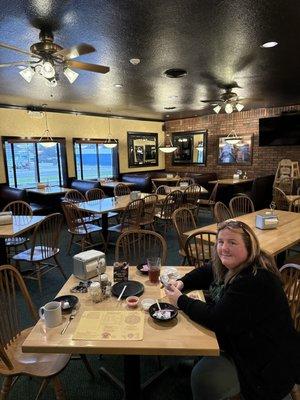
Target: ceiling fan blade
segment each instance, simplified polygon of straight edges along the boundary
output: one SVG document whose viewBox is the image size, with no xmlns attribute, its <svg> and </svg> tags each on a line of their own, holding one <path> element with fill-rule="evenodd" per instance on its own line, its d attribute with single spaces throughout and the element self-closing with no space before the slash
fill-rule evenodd
<svg viewBox="0 0 300 400">
<path fill-rule="evenodd" d="M 206 103 L 218 103 L 222 101 L 219 99 L 211 99 L 209 100 L 201 100 L 201 102 Z"/>
<path fill-rule="evenodd" d="M 27 61 L 21 61 L 6 63 L 2 63 L 0 64 L 0 68 L 4 67 L 17 66 L 22 66 L 26 67 L 25 66 L 31 63 L 31 61 L 29 60 Z"/>
<path fill-rule="evenodd" d="M 76 46 L 74 46 L 69 48 L 65 48 L 53 54 L 54 57 L 59 57 L 63 59 L 63 60 L 67 60 L 75 58 L 85 54 L 88 54 L 96 51 L 96 49 L 92 46 L 88 44 L 85 43 L 81 43 Z"/>
<path fill-rule="evenodd" d="M 0 47 L 8 49 L 21 53 L 34 57 L 39 58 L 41 58 L 37 56 L 37 55 L 28 51 L 20 49 L 14 46 L 1 42 L 0 43 Z"/>
<path fill-rule="evenodd" d="M 66 66 L 77 69 L 80 69 L 89 71 L 93 72 L 102 73 L 104 74 L 110 71 L 110 67 L 95 64 L 85 63 L 77 61 L 69 60 L 71 61 L 66 61 Z"/>
</svg>

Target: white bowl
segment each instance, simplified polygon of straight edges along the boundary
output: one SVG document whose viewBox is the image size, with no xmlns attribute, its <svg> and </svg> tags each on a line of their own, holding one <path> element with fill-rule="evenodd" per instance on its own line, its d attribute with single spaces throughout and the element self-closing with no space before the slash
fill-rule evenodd
<svg viewBox="0 0 300 400">
<path fill-rule="evenodd" d="M 151 305 L 155 303 L 156 301 L 154 299 L 148 298 L 146 298 L 142 300 L 141 303 L 143 310 L 148 311 Z"/>
</svg>

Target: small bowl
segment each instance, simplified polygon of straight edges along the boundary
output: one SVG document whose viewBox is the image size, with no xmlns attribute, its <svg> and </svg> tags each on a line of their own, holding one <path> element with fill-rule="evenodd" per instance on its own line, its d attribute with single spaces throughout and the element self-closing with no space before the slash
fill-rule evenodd
<svg viewBox="0 0 300 400">
<path fill-rule="evenodd" d="M 141 301 L 141 305 L 143 309 L 143 310 L 148 311 L 151 305 L 155 303 L 155 300 L 150 298 L 146 298 Z"/>
<path fill-rule="evenodd" d="M 133 308 L 137 307 L 137 306 L 139 302 L 139 298 L 136 296 L 130 296 L 126 298 L 126 303 L 128 307 Z"/>
</svg>

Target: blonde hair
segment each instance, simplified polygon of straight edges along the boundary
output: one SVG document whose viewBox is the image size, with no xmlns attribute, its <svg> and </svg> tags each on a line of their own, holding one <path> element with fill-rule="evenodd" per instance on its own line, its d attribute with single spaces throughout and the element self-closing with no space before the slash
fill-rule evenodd
<svg viewBox="0 0 300 400">
<path fill-rule="evenodd" d="M 246 247 L 247 253 L 248 255 L 246 260 L 236 268 L 229 270 L 222 264 L 217 252 L 217 240 L 215 244 L 213 262 L 213 267 L 215 278 L 217 282 L 224 282 L 226 283 L 230 280 L 234 279 L 242 270 L 251 265 L 254 265 L 254 275 L 259 267 L 267 269 L 279 277 L 280 275 L 276 266 L 273 256 L 261 250 L 258 240 L 253 230 L 246 224 L 237 220 L 227 220 L 218 224 L 217 239 L 220 232 L 225 229 L 228 229 L 233 232 L 240 234 Z"/>
</svg>

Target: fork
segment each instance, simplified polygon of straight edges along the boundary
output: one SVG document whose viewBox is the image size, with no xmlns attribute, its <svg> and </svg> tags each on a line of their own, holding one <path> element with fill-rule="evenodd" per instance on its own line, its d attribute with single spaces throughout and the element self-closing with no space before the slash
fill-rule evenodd
<svg viewBox="0 0 300 400">
<path fill-rule="evenodd" d="M 61 330 L 61 335 L 63 335 L 67 329 L 71 322 L 75 317 L 77 313 L 77 309 L 75 307 L 71 312 L 70 316 L 69 317 L 68 321 L 62 331 Z"/>
</svg>

